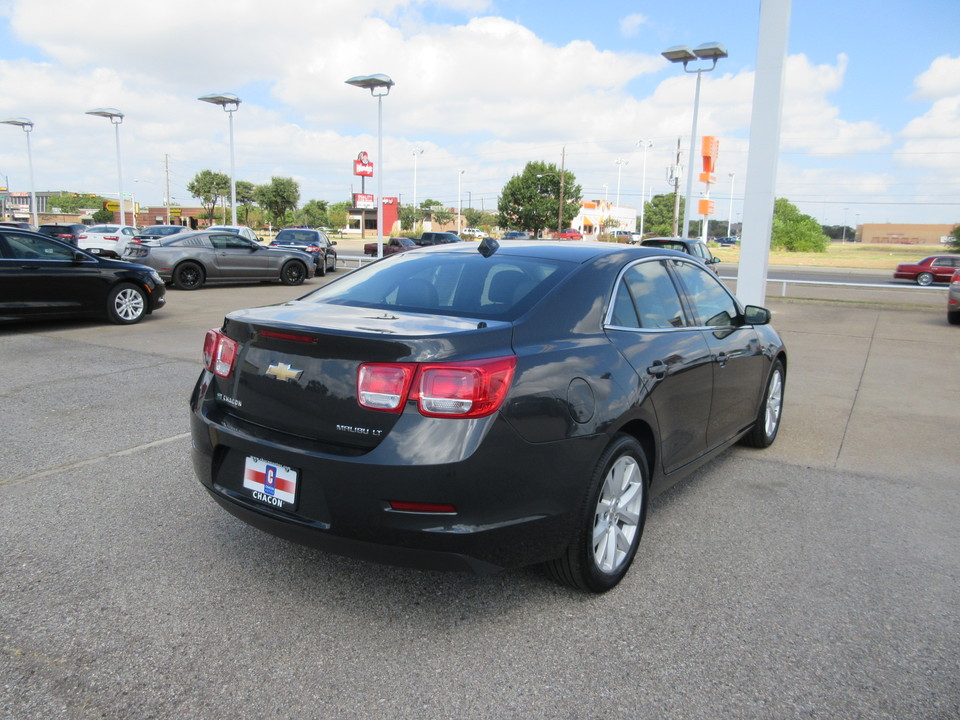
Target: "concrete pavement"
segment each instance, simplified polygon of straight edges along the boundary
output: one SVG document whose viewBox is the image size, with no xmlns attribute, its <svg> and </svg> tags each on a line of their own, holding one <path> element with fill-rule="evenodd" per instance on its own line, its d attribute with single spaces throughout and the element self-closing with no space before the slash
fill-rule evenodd
<svg viewBox="0 0 960 720">
<path fill-rule="evenodd" d="M 266 536 L 222 511 L 198 486 L 190 466 L 186 408 L 205 332 L 232 309 L 289 300 L 326 281 L 317 277 L 300 288 L 266 285 L 211 288 L 189 293 L 170 290 L 168 307 L 138 325 L 124 328 L 89 322 L 0 327 L 0 417 L 4 433 L 0 505 L 0 718 L 6 720 L 170 718 L 279 720 L 289 718 L 507 719 L 570 720 L 576 717 L 941 720 L 960 716 L 960 454 L 956 440 L 960 426 L 960 328 L 947 325 L 944 312 L 867 304 L 769 301 L 790 353 L 783 423 L 777 442 L 765 451 L 736 447 L 654 501 L 636 563 L 620 587 L 601 597 L 589 597 L 553 585 L 531 569 L 485 578 L 394 569 L 331 556 Z"/>
</svg>

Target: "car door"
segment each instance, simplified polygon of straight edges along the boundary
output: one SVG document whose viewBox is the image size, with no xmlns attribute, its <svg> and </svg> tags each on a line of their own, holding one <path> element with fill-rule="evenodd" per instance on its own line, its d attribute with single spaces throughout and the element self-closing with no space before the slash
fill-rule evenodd
<svg viewBox="0 0 960 720">
<path fill-rule="evenodd" d="M 956 267 L 960 266 L 960 259 L 949 257 L 943 257 L 934 259 L 931 265 L 931 269 L 937 281 L 942 282 L 949 282 Z"/>
<path fill-rule="evenodd" d="M 707 450 L 707 429 L 710 417 L 713 377 L 711 352 L 700 329 L 691 326 L 672 277 L 662 259 L 634 263 L 621 274 L 608 317 L 606 332 L 639 376 L 646 389 L 656 415 L 661 441 L 660 457 L 664 472 L 669 473 L 699 458 Z"/>
<path fill-rule="evenodd" d="M 2 253 L 0 260 L 0 314 L 7 313 L 20 316 L 33 316 L 93 313 L 102 309 L 105 292 L 98 261 L 81 254 L 84 259 L 77 260 L 77 250 L 64 243 L 30 233 L 19 233 L 15 231 L 1 231 L 0 246 Z"/>
<path fill-rule="evenodd" d="M 726 442 L 754 421 L 759 397 L 763 385 L 766 363 L 758 334 L 753 326 L 743 324 L 743 316 L 739 304 L 718 278 L 701 265 L 691 262 L 675 260 L 670 263 L 672 270 L 679 276 L 686 300 L 711 353 L 713 370 L 713 389 L 710 418 L 707 433 L 707 447 L 712 448 Z"/>
<path fill-rule="evenodd" d="M 209 238 L 215 250 L 214 255 L 218 279 L 268 279 L 276 277 L 278 273 L 271 262 L 273 253 L 268 252 L 255 243 L 234 233 L 226 232 L 211 234 Z"/>
</svg>

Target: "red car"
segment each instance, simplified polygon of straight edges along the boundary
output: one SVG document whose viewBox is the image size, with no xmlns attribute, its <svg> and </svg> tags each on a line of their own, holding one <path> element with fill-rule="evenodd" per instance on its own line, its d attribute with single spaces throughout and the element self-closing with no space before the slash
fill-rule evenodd
<svg viewBox="0 0 960 720">
<path fill-rule="evenodd" d="M 582 234 L 574 228 L 567 228 L 558 233 L 557 237 L 558 239 L 575 240 L 582 240 L 583 238 Z"/>
<path fill-rule="evenodd" d="M 949 282 L 956 268 L 960 267 L 960 255 L 937 255 L 928 257 L 914 264 L 898 264 L 893 278 L 912 280 L 922 286 L 927 286 L 934 282 Z"/>
</svg>

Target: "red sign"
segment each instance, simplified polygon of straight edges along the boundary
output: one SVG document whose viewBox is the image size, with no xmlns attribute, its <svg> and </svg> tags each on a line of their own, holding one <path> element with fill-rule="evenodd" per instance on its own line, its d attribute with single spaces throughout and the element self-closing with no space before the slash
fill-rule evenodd
<svg viewBox="0 0 960 720">
<path fill-rule="evenodd" d="M 354 193 L 354 207 L 360 209 L 372 209 L 376 208 L 376 202 L 374 194 L 368 194 Z"/>
<path fill-rule="evenodd" d="M 358 157 L 354 162 L 354 175 L 368 177 L 373 177 L 374 173 L 374 165 L 370 160 L 367 152 L 364 151 L 359 153 Z"/>
</svg>

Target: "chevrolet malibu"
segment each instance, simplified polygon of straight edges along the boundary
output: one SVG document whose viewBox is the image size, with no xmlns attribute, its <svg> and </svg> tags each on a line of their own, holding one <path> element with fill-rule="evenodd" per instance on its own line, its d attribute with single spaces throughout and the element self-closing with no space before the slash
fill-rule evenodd
<svg viewBox="0 0 960 720">
<path fill-rule="evenodd" d="M 730 445 L 770 446 L 778 434 L 787 366 L 786 351 L 764 308 L 742 305 L 703 264 L 677 251 L 602 243 L 516 242 L 500 245 L 490 237 L 479 244 L 453 244 L 390 256 L 350 273 L 301 298 L 279 305 L 231 312 L 204 340 L 204 367 L 191 396 L 192 458 L 198 479 L 222 507 L 260 530 L 336 553 L 402 565 L 483 573 L 540 562 L 558 582 L 589 592 L 608 591 L 623 578 L 637 551 L 650 499 Z"/>
</svg>

